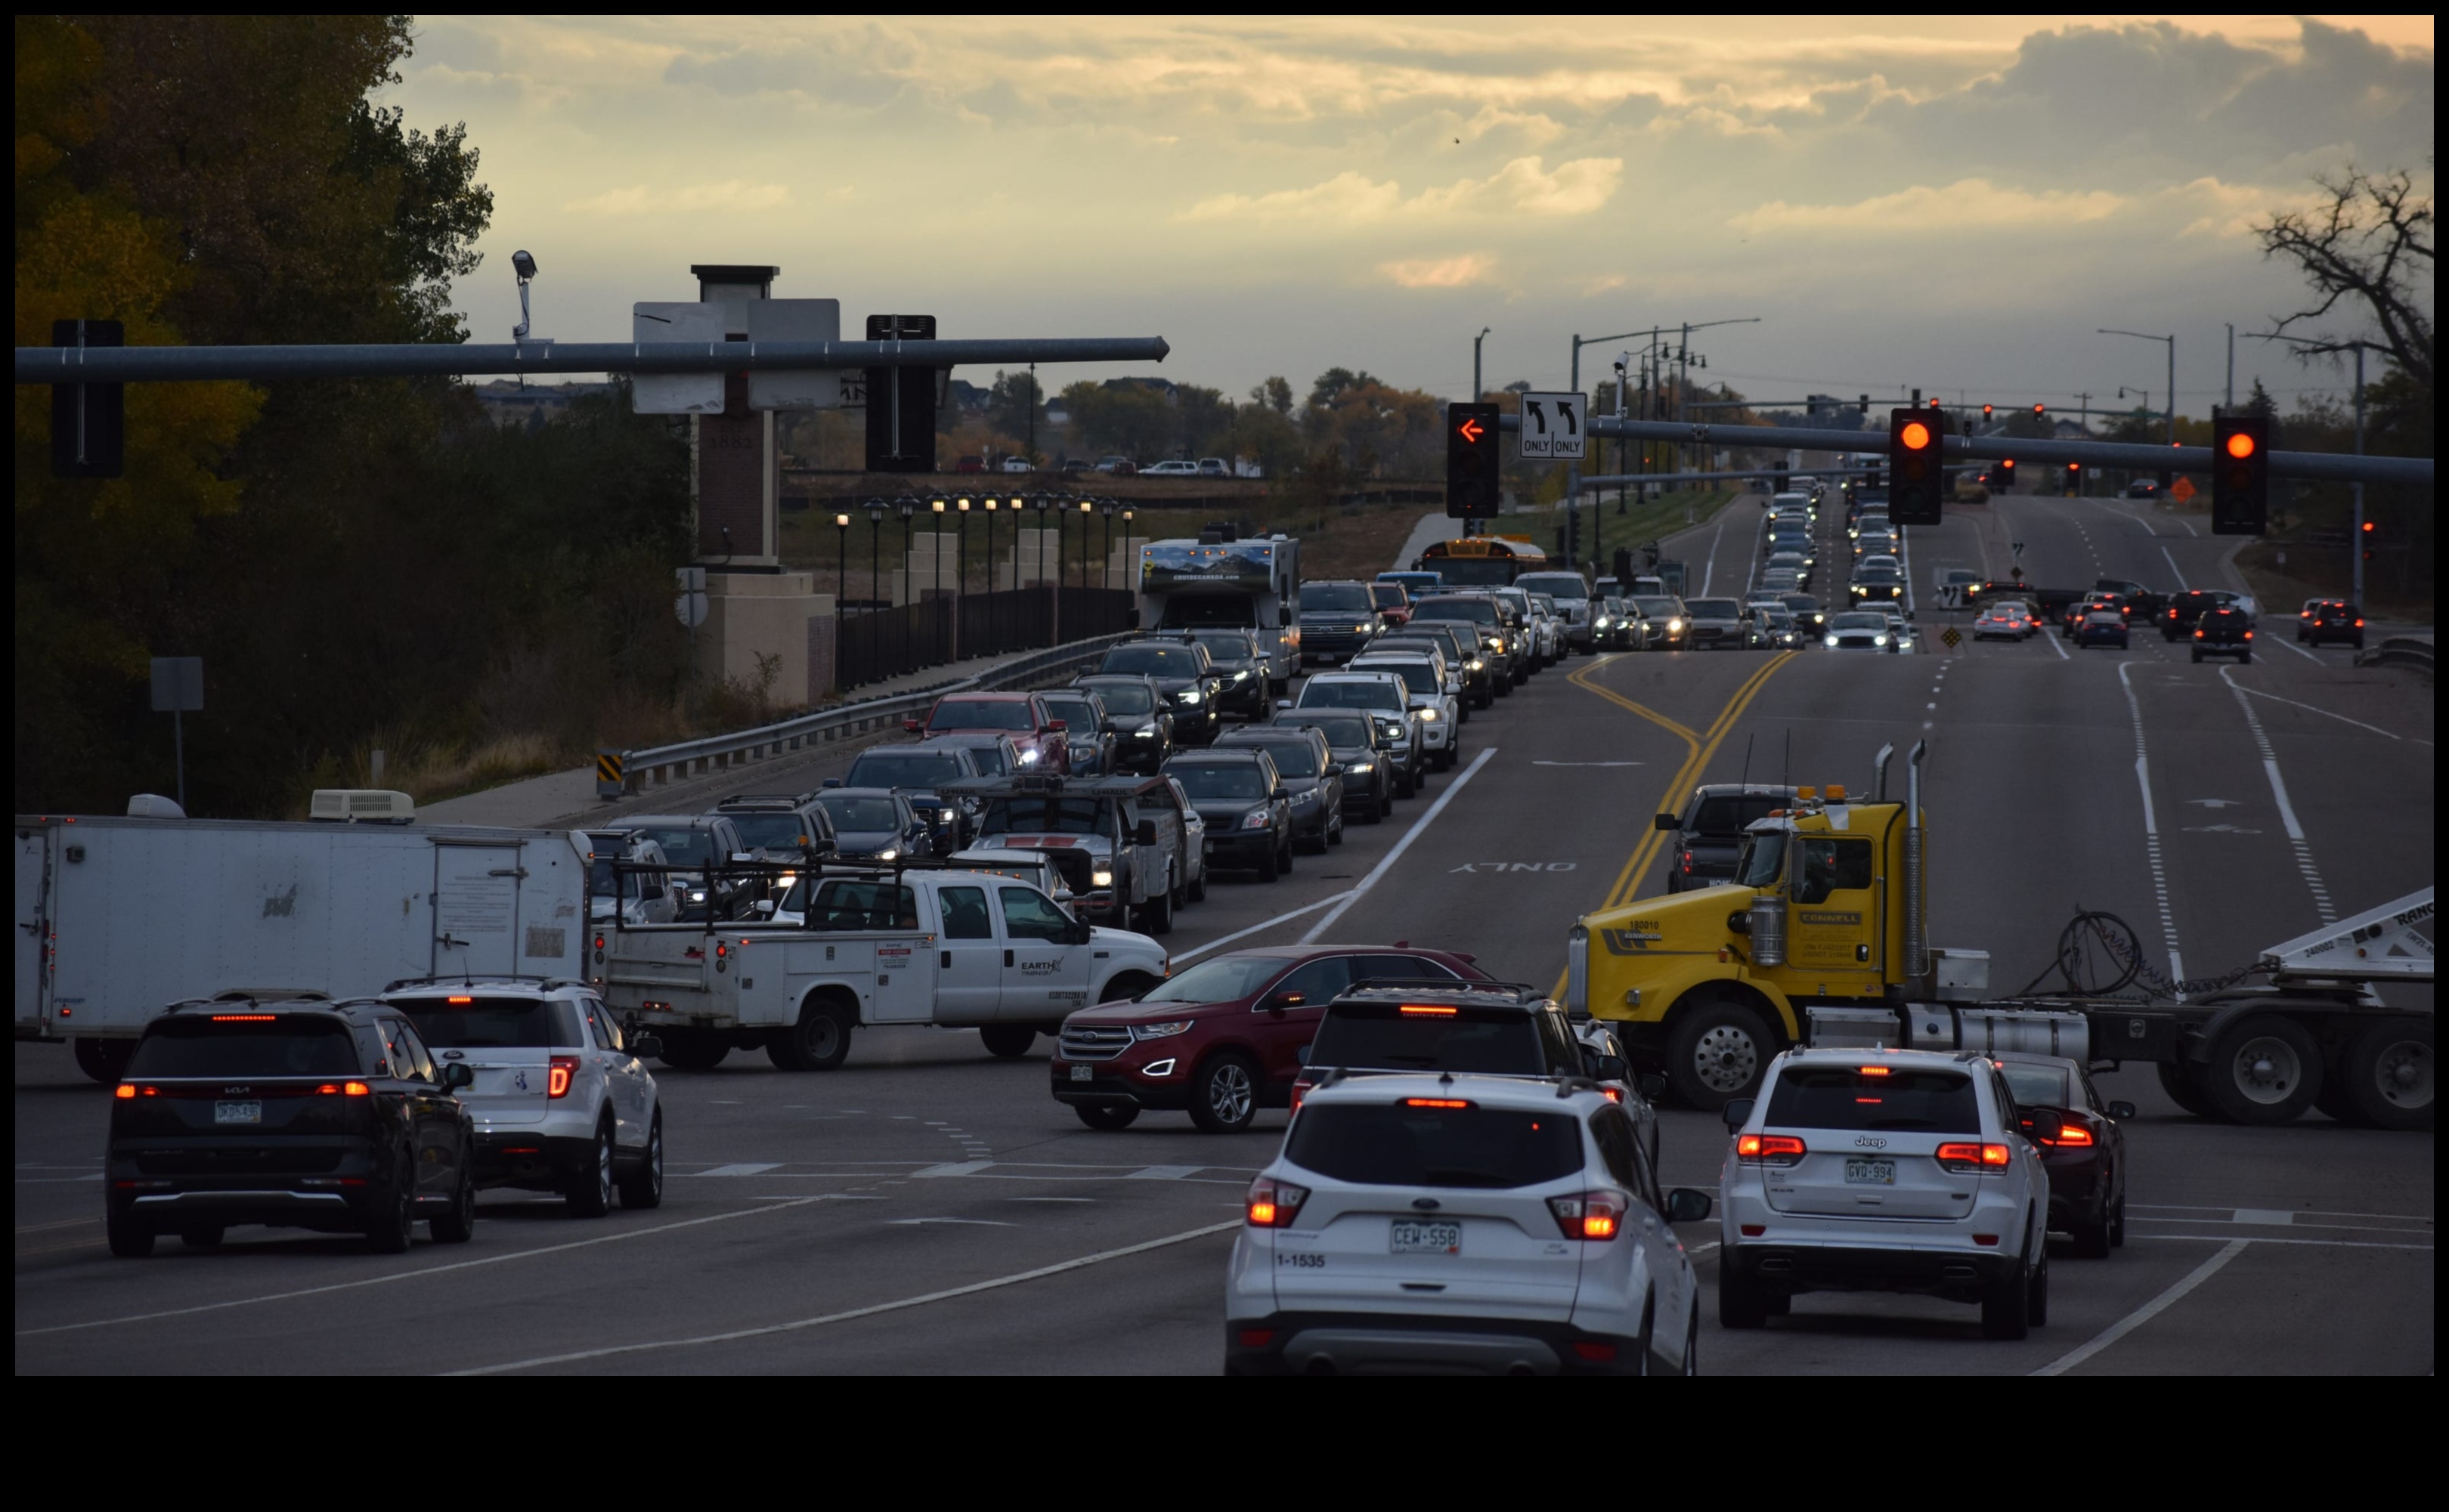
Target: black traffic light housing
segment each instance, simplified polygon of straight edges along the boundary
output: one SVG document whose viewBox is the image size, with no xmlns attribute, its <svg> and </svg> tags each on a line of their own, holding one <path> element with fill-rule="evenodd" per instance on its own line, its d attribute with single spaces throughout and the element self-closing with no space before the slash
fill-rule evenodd
<svg viewBox="0 0 2449 1512">
<path fill-rule="evenodd" d="M 2361 546 L 2363 561 L 2372 561 L 2375 554 L 2374 548 L 2378 538 L 2376 522 L 2368 519 L 2362 523 L 2361 533 L 2362 537 Z"/>
<path fill-rule="evenodd" d="M 1941 523 L 1945 478 L 1941 463 L 1944 411 L 1935 408 L 1916 406 L 1892 409 L 1888 431 L 1889 518 L 1899 526 L 1934 526 Z"/>
<path fill-rule="evenodd" d="M 1499 406 L 1490 403 L 1450 403 L 1447 410 L 1447 515 L 1462 519 L 1491 518 L 1499 512 L 1500 490 Z"/>
<path fill-rule="evenodd" d="M 920 366 L 866 368 L 867 390 L 865 466 L 869 472 L 932 472 L 935 470 L 935 369 Z M 874 341 L 906 339 L 932 340 L 936 338 L 936 317 L 930 316 L 870 315 L 867 318 L 867 339 Z"/>
<path fill-rule="evenodd" d="M 2001 489 L 2012 489 L 2015 480 L 2015 462 L 2011 458 L 1999 460 L 1994 467 L 1994 477 Z"/>
<path fill-rule="evenodd" d="M 124 469 L 125 385 L 118 383 L 63 383 L 51 385 L 52 400 L 49 440 L 52 474 L 61 478 L 99 479 L 120 477 Z M 53 346 L 78 348 L 119 347 L 124 345 L 124 324 L 118 320 L 54 320 Z"/>
<path fill-rule="evenodd" d="M 2266 531 L 2268 507 L 2268 426 L 2266 416 L 2252 411 L 2215 416 L 2212 467 L 2212 534 L 2217 535 L 2261 535 Z"/>
</svg>

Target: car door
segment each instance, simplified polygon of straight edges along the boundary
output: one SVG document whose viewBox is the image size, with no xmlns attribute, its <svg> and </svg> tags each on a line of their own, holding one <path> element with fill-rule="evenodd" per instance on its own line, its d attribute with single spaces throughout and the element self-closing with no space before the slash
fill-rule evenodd
<svg viewBox="0 0 2449 1512">
<path fill-rule="evenodd" d="M 615 1119 L 615 1143 L 625 1148 L 640 1148 L 646 1142 L 649 1115 L 647 1075 L 642 1063 L 627 1050 L 618 1026 L 601 1002 L 590 997 L 582 999 L 580 1010 L 586 1027 L 588 1047 L 587 1053 L 594 1062 Z"/>
<path fill-rule="evenodd" d="M 380 1024 L 392 1075 L 401 1085 L 408 1111 L 415 1196 L 448 1197 L 456 1186 L 459 1160 L 458 1125 L 460 1110 L 454 1097 L 441 1085 L 438 1069 L 421 1041 L 404 1019 L 385 1018 Z"/>
<path fill-rule="evenodd" d="M 1312 960 L 1289 971 L 1260 995 L 1252 1008 L 1251 1036 L 1260 1053 L 1263 1079 L 1269 1085 L 1288 1087 L 1301 1072 L 1301 1054 L 1313 1040 L 1325 1005 L 1348 987 L 1355 979 L 1355 956 L 1332 956 Z"/>
<path fill-rule="evenodd" d="M 1879 969 L 1882 932 L 1874 883 L 1874 840 L 1868 837 L 1814 834 L 1803 837 L 1803 857 L 1789 914 L 1788 962 L 1792 969 L 1813 974 L 1815 979 L 1846 984 L 1827 989 L 1844 995 L 1872 983 Z"/>
<path fill-rule="evenodd" d="M 936 1009 L 937 1022 L 955 1024 L 984 1024 L 997 1018 L 1005 975 L 1003 943 L 998 939 L 990 908 L 986 885 L 946 884 L 936 890 L 944 920 L 939 944 Z"/>
<path fill-rule="evenodd" d="M 1002 884 L 996 888 L 1003 936 L 1003 965 L 997 1020 L 1051 1024 L 1084 1005 L 1090 948 L 1086 943 L 1073 943 L 1077 933 L 1071 918 L 1037 889 L 1018 884 Z"/>
</svg>

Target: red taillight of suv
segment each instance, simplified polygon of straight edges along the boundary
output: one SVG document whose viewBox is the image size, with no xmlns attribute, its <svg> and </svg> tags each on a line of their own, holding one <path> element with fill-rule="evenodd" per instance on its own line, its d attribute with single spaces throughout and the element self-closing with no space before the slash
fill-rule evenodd
<svg viewBox="0 0 2449 1512">
<path fill-rule="evenodd" d="M 548 1086 L 549 1100 L 558 1100 L 567 1096 L 570 1090 L 578 1065 L 578 1058 L 557 1056 L 550 1058 Z"/>
<path fill-rule="evenodd" d="M 1627 1204 L 1622 1193 L 1601 1190 L 1548 1198 L 1549 1205 L 1562 1234 L 1568 1239 L 1612 1240 L 1621 1230 Z"/>
<path fill-rule="evenodd" d="M 2044 1141 L 2059 1147 L 2092 1147 L 2095 1141 L 2089 1128 L 2076 1124 L 2064 1124 L 2052 1136 Z"/>
<path fill-rule="evenodd" d="M 1808 1151 L 1804 1141 L 1799 1138 L 1786 1136 L 1745 1134 L 1738 1137 L 1736 1153 L 1739 1160 L 1746 1164 L 1790 1166 L 1797 1164 Z"/>
<path fill-rule="evenodd" d="M 1942 1142 L 1935 1153 L 1935 1159 L 1946 1170 L 1960 1174 L 1975 1174 L 1986 1169 L 2003 1169 L 2011 1163 L 2012 1156 L 2009 1146 L 2002 1143 L 1968 1142 Z"/>
<path fill-rule="evenodd" d="M 1250 1226 L 1263 1228 L 1286 1228 L 1292 1224 L 1309 1194 L 1307 1189 L 1262 1176 L 1254 1180 L 1248 1191 L 1245 1202 L 1245 1219 Z"/>
</svg>

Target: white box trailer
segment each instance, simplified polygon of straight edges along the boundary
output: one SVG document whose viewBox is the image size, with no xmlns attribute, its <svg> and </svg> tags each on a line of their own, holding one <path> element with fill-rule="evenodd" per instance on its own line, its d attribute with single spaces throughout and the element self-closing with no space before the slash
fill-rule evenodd
<svg viewBox="0 0 2449 1512">
<path fill-rule="evenodd" d="M 75 1042 L 79 1065 L 97 1080 L 115 1080 L 133 1039 L 169 1003 L 245 989 L 368 995 L 403 977 L 455 974 L 583 975 L 586 864 L 569 833 L 420 825 L 105 817 L 17 817 L 15 1039 Z"/>
</svg>

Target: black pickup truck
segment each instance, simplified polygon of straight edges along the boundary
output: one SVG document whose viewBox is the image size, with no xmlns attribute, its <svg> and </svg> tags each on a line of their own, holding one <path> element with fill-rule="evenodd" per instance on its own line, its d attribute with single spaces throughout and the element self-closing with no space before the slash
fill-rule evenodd
<svg viewBox="0 0 2449 1512">
<path fill-rule="evenodd" d="M 1654 828 L 1676 835 L 1668 855 L 1668 890 L 1670 893 L 1706 888 L 1733 880 L 1735 865 L 1748 825 L 1773 810 L 1790 806 L 1798 791 L 1790 786 L 1761 784 L 1710 784 L 1698 787 L 1681 814 L 1666 813 L 1655 815 Z"/>
<path fill-rule="evenodd" d="M 2128 580 L 2104 578 L 2096 578 L 2092 586 L 2094 592 L 2123 594 L 2131 613 L 2130 623 L 2154 622 L 2163 615 L 2168 603 L 2168 596 Z"/>
</svg>

